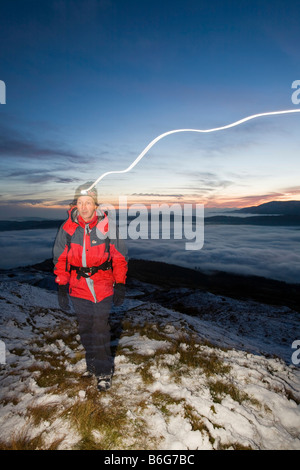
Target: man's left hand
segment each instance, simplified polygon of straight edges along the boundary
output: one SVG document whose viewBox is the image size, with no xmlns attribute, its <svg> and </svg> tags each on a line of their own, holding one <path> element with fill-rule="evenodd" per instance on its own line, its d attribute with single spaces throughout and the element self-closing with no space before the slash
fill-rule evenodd
<svg viewBox="0 0 300 470">
<path fill-rule="evenodd" d="M 123 303 L 124 302 L 126 289 L 125 284 L 121 283 L 117 283 L 116 285 L 115 283 L 114 289 L 113 302 L 115 306 L 121 306 Z"/>
</svg>

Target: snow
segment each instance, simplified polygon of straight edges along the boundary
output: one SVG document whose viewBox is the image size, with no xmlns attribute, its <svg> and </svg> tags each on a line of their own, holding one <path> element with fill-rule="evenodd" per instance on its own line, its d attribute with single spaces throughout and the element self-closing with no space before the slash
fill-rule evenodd
<svg viewBox="0 0 300 470">
<path fill-rule="evenodd" d="M 242 301 L 188 289 L 169 290 L 169 308 L 143 298 L 143 292 L 154 292 L 157 287 L 136 281 L 128 289 L 124 306 L 113 309 L 112 324 L 117 327 L 122 321 L 122 330 L 114 339 L 113 343 L 117 348 L 112 390 L 98 395 L 99 404 L 109 406 L 119 400 L 126 411 L 129 429 L 142 423 L 148 449 L 169 450 L 198 450 L 246 448 L 257 449 L 300 450 L 300 368 L 291 363 L 292 342 L 299 337 L 299 313 L 286 307 L 276 307 L 249 301 Z M 59 308 L 56 292 L 34 286 L 32 274 L 29 281 L 4 278 L 0 285 L 0 338 L 6 345 L 6 362 L 0 366 L 0 443 L 10 445 L 20 435 L 32 438 L 42 436 L 41 448 L 48 448 L 56 440 L 60 449 L 74 449 L 82 437 L 80 432 L 68 417 L 68 410 L 77 403 L 85 403 L 89 398 L 91 382 L 86 387 L 79 377 L 85 370 L 85 361 L 73 311 L 64 312 Z M 73 393 L 50 382 L 45 385 L 41 381 L 42 373 L 60 368 L 70 375 Z M 179 298 L 185 298 L 185 306 L 195 306 L 203 313 L 191 315 L 177 311 L 174 302 Z M 141 440 L 129 432 L 120 446 L 125 449 L 141 449 Z M 35 422 L 32 410 L 42 406 L 47 409 L 57 412 Z M 184 363 L 182 354 L 190 352 L 192 337 L 195 341 L 192 353 L 195 364 Z M 91 432 L 97 442 L 101 441 L 102 433 L 95 429 Z M 214 361 L 215 369 L 204 368 L 209 361 Z"/>
</svg>

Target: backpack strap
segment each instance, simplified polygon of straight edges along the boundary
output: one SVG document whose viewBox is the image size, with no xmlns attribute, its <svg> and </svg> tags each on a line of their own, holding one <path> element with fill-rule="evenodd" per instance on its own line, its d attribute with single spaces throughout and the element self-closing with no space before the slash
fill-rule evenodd
<svg viewBox="0 0 300 470">
<path fill-rule="evenodd" d="M 110 240 L 108 236 L 105 239 L 105 253 L 109 254 L 108 255 L 107 261 L 108 260 L 110 260 Z"/>
<path fill-rule="evenodd" d="M 110 240 L 108 236 L 106 236 L 105 239 L 105 253 L 107 253 L 108 254 L 107 261 L 110 261 Z M 105 217 L 105 215 L 108 219 L 108 211 L 104 211 L 104 216 L 102 216 L 98 217 L 98 221 L 103 220 Z"/>
<path fill-rule="evenodd" d="M 71 246 L 71 242 L 72 236 L 71 234 L 67 232 L 67 239 L 66 244 L 67 248 L 66 263 L 65 270 L 68 271 L 69 271 L 68 266 L 68 254 L 70 250 Z"/>
</svg>

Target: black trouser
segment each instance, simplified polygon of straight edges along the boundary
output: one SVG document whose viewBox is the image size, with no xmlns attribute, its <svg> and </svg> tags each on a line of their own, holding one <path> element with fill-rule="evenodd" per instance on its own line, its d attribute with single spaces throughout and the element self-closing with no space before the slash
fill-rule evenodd
<svg viewBox="0 0 300 470">
<path fill-rule="evenodd" d="M 86 353 L 87 370 L 97 376 L 109 374 L 111 373 L 113 364 L 110 343 L 110 333 L 109 316 L 112 305 L 112 295 L 97 303 L 94 303 L 88 300 L 74 297 L 72 297 L 72 300 L 77 317 L 80 337 L 81 337 L 81 341 Z"/>
</svg>

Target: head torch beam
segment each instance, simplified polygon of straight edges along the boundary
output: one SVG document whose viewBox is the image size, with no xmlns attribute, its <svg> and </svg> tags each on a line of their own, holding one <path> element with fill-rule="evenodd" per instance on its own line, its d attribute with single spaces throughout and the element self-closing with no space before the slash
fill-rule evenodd
<svg viewBox="0 0 300 470">
<path fill-rule="evenodd" d="M 286 114 L 295 113 L 299 113 L 300 109 L 294 109 L 290 110 L 276 111 L 271 112 L 261 113 L 249 116 L 237 121 L 227 125 L 220 127 L 209 129 L 181 129 L 169 131 L 160 135 L 151 141 L 147 146 L 141 153 L 132 163 L 129 167 L 123 170 L 110 171 L 103 174 L 87 189 L 80 192 L 84 195 L 95 186 L 106 176 L 110 174 L 120 174 L 128 172 L 136 166 L 136 165 L 156 143 L 163 138 L 169 135 L 182 132 L 186 132 L 209 133 L 224 130 L 240 125 L 248 121 L 261 117 L 268 116 L 272 116 Z"/>
</svg>

